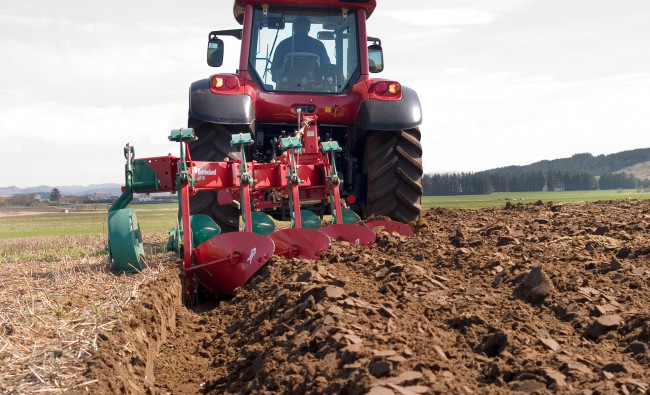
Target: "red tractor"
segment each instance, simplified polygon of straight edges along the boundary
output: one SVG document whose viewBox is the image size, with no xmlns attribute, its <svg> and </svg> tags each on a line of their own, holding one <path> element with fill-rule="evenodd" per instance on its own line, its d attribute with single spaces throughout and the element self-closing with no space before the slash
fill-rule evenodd
<svg viewBox="0 0 650 395">
<path fill-rule="evenodd" d="M 230 145 L 231 135 L 244 132 L 253 135 L 254 144 L 247 148 L 246 157 L 261 162 L 269 162 L 281 154 L 279 143 L 281 138 L 292 134 L 301 116 L 311 116 L 317 124 L 320 139 L 337 141 L 342 149 L 335 157 L 341 182 L 340 193 L 351 209 L 365 217 L 383 216 L 406 223 L 416 220 L 420 214 L 421 178 L 423 173 L 419 126 L 422 119 L 421 106 L 416 92 L 393 80 L 371 78 L 370 73 L 380 73 L 384 67 L 380 40 L 366 35 L 366 21 L 376 6 L 375 0 L 236 0 L 234 6 L 234 16 L 242 29 L 214 31 L 209 34 L 207 61 L 210 66 L 218 67 L 222 65 L 224 50 L 223 36 L 233 36 L 241 41 L 239 68 L 234 74 L 221 73 L 193 83 L 190 90 L 188 127 L 193 128 L 199 140 L 189 144 L 193 159 L 218 161 L 228 159 L 239 160 L 239 150 Z M 204 191 L 190 199 L 191 213 L 212 216 L 224 231 L 237 231 L 239 220 L 239 207 L 217 205 L 217 191 Z M 287 218 L 287 206 L 266 209 L 276 218 Z M 322 215 L 324 206 L 317 201 L 311 209 Z"/>
<path fill-rule="evenodd" d="M 422 152 L 420 140 L 421 107 L 416 93 L 393 80 L 371 79 L 369 75 L 383 70 L 383 57 L 379 39 L 367 37 L 365 22 L 375 8 L 375 0 L 236 0 L 234 8 L 235 18 L 244 28 L 210 32 L 207 55 L 209 66 L 222 66 L 225 45 L 219 36 L 232 36 L 242 41 L 239 68 L 235 74 L 218 74 L 191 84 L 188 128 L 172 130 L 170 140 L 180 143 L 180 155 L 134 159 L 134 148 L 126 144 L 125 186 L 122 195 L 108 211 L 109 253 L 118 272 L 138 271 L 144 267 L 142 237 L 134 211 L 127 207 L 134 193 L 177 192 L 179 197 L 178 226 L 171 231 L 168 248 L 180 253 L 184 302 L 194 303 L 200 287 L 215 295 L 232 294 L 274 255 L 317 260 L 333 239 L 367 246 L 375 241 L 375 231 L 380 230 L 408 235 L 413 231 L 406 223 L 419 218 L 422 189 Z M 276 230 L 276 220 L 291 219 L 290 228 Z M 322 224 L 324 214 L 331 215 L 331 224 Z M 364 217 L 386 217 L 363 222 L 358 214 Z"/>
</svg>

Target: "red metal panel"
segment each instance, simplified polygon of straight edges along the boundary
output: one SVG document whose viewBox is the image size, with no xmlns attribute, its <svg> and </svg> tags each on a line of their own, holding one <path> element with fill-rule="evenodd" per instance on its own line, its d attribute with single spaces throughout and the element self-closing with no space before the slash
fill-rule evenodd
<svg viewBox="0 0 650 395">
<path fill-rule="evenodd" d="M 300 197 L 301 201 L 322 201 L 327 199 L 329 195 L 325 186 L 323 185 L 319 185 L 314 187 L 302 187 L 301 185 L 300 192 Z"/>
<path fill-rule="evenodd" d="M 250 40 L 252 27 L 253 15 L 253 5 L 247 4 L 245 7 L 245 15 L 242 20 L 238 22 L 243 23 L 243 34 L 241 42 L 242 43 L 241 47 L 240 56 L 239 70 L 247 72 L 248 66 L 248 60 L 250 49 Z"/>
<path fill-rule="evenodd" d="M 310 154 L 314 154 L 319 152 L 319 145 L 317 129 L 316 125 L 318 120 L 317 116 L 311 115 L 305 115 L 303 118 L 305 122 L 309 122 L 309 125 L 305 128 L 303 138 L 304 143 L 305 153 Z"/>
<path fill-rule="evenodd" d="M 176 191 L 176 183 L 177 165 L 179 158 L 168 155 L 167 156 L 144 158 L 147 162 L 147 166 L 156 172 L 156 176 L 160 183 L 160 188 L 154 192 Z"/>
<path fill-rule="evenodd" d="M 287 187 L 287 167 L 284 163 L 275 163 L 269 163 L 265 164 L 261 163 L 254 163 L 252 175 L 255 180 L 255 188 L 272 188 Z"/>
<path fill-rule="evenodd" d="M 369 0 L 365 3 L 353 2 L 349 2 L 338 0 L 236 0 L 233 12 L 235 18 L 241 25 L 244 21 L 244 8 L 247 4 L 256 5 L 267 4 L 272 7 L 275 6 L 294 6 L 300 8 L 335 8 L 339 9 L 343 8 L 364 10 L 367 17 L 371 15 L 376 6 L 376 0 Z"/>
<path fill-rule="evenodd" d="M 194 161 L 193 160 L 191 172 L 195 180 L 195 189 L 223 189 L 237 187 L 238 185 L 238 179 L 236 176 L 237 166 L 237 162 L 228 161 L 218 162 Z"/>
<path fill-rule="evenodd" d="M 301 228 L 302 226 L 300 208 L 299 187 L 297 183 L 292 183 L 290 192 L 292 200 L 291 200 L 293 212 L 293 216 L 295 221 L 291 224 L 296 228 Z"/>
<path fill-rule="evenodd" d="M 301 187 L 313 186 L 324 185 L 324 174 L 322 164 L 318 165 L 298 165 L 297 168 L 298 176 L 301 181 Z"/>
<path fill-rule="evenodd" d="M 246 182 L 241 184 L 241 195 L 242 205 L 241 210 L 244 221 L 244 232 L 252 232 L 251 203 L 250 184 Z"/>
<path fill-rule="evenodd" d="M 357 17 L 357 21 L 359 38 L 359 49 L 361 78 L 359 79 L 362 80 L 367 79 L 369 75 L 369 64 L 368 57 L 367 38 L 366 23 L 365 25 L 366 14 L 364 10 L 359 10 Z M 371 14 L 369 12 L 368 16 Z"/>
<path fill-rule="evenodd" d="M 308 94 L 299 94 L 264 92 L 257 88 L 257 99 L 255 103 L 256 120 L 263 122 L 270 122 L 297 123 L 298 117 L 295 107 L 299 105 L 309 105 L 314 106 L 315 110 L 313 114 L 317 116 L 320 124 L 329 124 L 348 125 L 354 123 L 361 101 L 367 98 L 367 87 L 364 83 L 362 89 L 354 89 L 345 94 L 336 95 L 312 93 Z M 242 83 L 254 85 L 253 81 L 242 81 Z"/>
</svg>

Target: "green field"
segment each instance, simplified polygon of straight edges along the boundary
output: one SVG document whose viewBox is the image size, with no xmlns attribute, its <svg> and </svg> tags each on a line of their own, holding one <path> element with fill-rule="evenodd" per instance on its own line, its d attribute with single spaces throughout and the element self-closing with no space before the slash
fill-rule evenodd
<svg viewBox="0 0 650 395">
<path fill-rule="evenodd" d="M 532 192 L 494 193 L 487 195 L 467 195 L 445 196 L 422 196 L 422 206 L 424 210 L 436 207 L 472 209 L 505 205 L 509 201 L 512 203 L 532 203 L 540 200 L 545 203 L 550 201 L 562 203 L 572 203 L 577 202 L 610 200 L 630 198 L 637 199 L 650 199 L 650 192 L 641 190 L 629 189 L 625 190 L 600 190 L 578 191 L 554 192 Z"/>
<path fill-rule="evenodd" d="M 107 233 L 107 206 L 102 208 L 86 208 L 78 211 L 74 209 L 67 213 L 61 212 L 40 212 L 26 209 L 19 213 L 11 213 L 0 217 L 0 239 L 7 238 L 45 236 L 85 234 Z M 143 230 L 168 232 L 176 223 L 177 204 L 171 203 L 169 204 L 133 204 L 128 207 L 134 208 L 140 226 Z"/>
<path fill-rule="evenodd" d="M 107 233 L 107 207 L 90 206 L 64 213 L 60 210 L 53 212 L 44 212 L 27 208 L 21 211 L 0 209 L 0 239 L 24 237 L 67 235 Z M 634 190 L 606 190 L 602 191 L 543 192 L 513 193 L 495 193 L 487 195 L 445 196 L 424 196 L 421 201 L 424 210 L 436 207 L 470 209 L 504 205 L 509 201 L 513 203 L 530 203 L 541 200 L 545 203 L 549 201 L 564 203 L 632 198 L 637 199 L 650 199 L 650 192 Z M 167 233 L 176 223 L 177 204 L 134 204 L 130 205 L 135 211 L 142 230 Z"/>
</svg>

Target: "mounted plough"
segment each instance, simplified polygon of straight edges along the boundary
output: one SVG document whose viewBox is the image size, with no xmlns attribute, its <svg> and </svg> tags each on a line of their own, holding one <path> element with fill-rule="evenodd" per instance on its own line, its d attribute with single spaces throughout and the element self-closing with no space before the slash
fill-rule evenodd
<svg viewBox="0 0 650 395">
<path fill-rule="evenodd" d="M 144 252 L 140 229 L 134 210 L 127 207 L 135 193 L 170 192 L 179 194 L 178 226 L 171 230 L 167 248 L 180 254 L 184 302 L 190 304 L 195 302 L 199 284 L 215 295 L 227 295 L 243 284 L 274 255 L 290 258 L 319 259 L 322 252 L 329 248 L 331 238 L 361 245 L 374 244 L 376 229 L 408 235 L 413 233 L 407 225 L 393 221 L 373 221 L 360 225 L 360 218 L 342 202 L 339 192 L 340 181 L 333 158 L 340 147 L 336 141 L 319 142 L 315 116 L 299 117 L 299 129 L 294 136 L 281 139 L 280 147 L 284 153 L 268 164 L 246 161 L 246 146 L 253 144 L 251 134 L 245 133 L 232 135 L 231 145 L 239 149 L 241 159 L 213 162 L 192 160 L 187 143 L 196 139 L 193 128 L 172 130 L 169 140 L 180 143 L 180 157 L 166 156 L 134 159 L 134 148 L 127 144 L 124 151 L 126 159 L 124 192 L 109 210 L 108 219 L 109 252 L 117 272 L 135 272 L 144 268 Z M 241 232 L 222 233 L 219 227 L 211 217 L 204 215 L 190 215 L 190 196 L 205 190 L 218 191 L 218 204 L 238 204 L 241 212 Z M 275 221 L 262 210 L 288 206 L 291 222 L 290 228 L 275 230 Z M 332 215 L 332 224 L 321 228 L 321 218 L 309 210 L 301 209 L 301 203 L 315 203 L 329 204 Z"/>
</svg>

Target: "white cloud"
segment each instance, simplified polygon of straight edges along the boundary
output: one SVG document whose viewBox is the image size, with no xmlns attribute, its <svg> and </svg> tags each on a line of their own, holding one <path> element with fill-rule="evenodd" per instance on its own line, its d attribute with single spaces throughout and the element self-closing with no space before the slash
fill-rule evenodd
<svg viewBox="0 0 650 395">
<path fill-rule="evenodd" d="M 417 86 L 419 92 L 431 92 L 420 94 L 424 109 L 423 139 L 425 170 L 431 172 L 458 171 L 477 171 L 514 164 L 525 165 L 539 160 L 567 157 L 579 152 L 590 152 L 595 155 L 612 153 L 630 149 L 650 147 L 647 131 L 650 125 L 646 109 L 650 107 L 650 82 L 647 74 L 624 75 L 583 81 L 558 82 L 547 76 L 541 77 L 502 73 L 497 75 L 455 74 L 456 79 L 442 81 L 433 79 L 410 81 L 410 86 Z"/>
<path fill-rule="evenodd" d="M 416 12 L 412 10 L 385 11 L 379 10 L 376 13 L 382 16 L 392 18 L 404 23 L 411 25 L 430 27 L 450 27 L 462 25 L 477 25 L 490 23 L 495 20 L 495 15 L 490 12 L 473 9 L 465 9 L 458 8 L 454 9 L 440 9 L 420 10 Z"/>
</svg>

